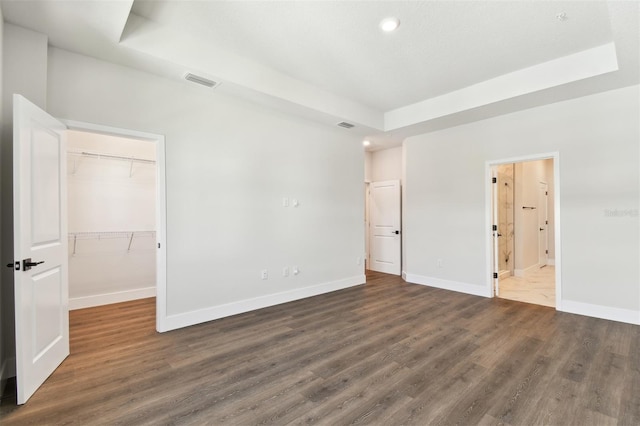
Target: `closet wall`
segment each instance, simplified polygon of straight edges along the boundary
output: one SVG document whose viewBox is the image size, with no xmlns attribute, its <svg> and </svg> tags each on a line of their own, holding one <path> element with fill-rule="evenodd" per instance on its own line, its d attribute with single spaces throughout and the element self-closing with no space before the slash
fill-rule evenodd
<svg viewBox="0 0 640 426">
<path fill-rule="evenodd" d="M 69 290 L 70 308 L 74 309 L 154 296 L 156 279 L 155 218 L 156 153 L 154 143 L 98 134 L 70 131 L 68 138 L 68 218 L 69 240 Z"/>
</svg>

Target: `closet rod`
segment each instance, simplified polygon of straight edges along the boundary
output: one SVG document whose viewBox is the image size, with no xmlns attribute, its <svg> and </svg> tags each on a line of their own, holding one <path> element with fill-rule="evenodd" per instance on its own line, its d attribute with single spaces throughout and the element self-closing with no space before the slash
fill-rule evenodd
<svg viewBox="0 0 640 426">
<path fill-rule="evenodd" d="M 113 238 L 131 238 L 132 234 L 137 237 L 144 236 L 155 236 L 156 231 L 93 231 L 91 232 L 72 232 L 68 234 L 68 238 L 79 239 L 90 239 Z"/>
<path fill-rule="evenodd" d="M 154 160 L 150 160 L 141 158 L 121 156 L 114 155 L 108 154 L 96 153 L 84 151 L 80 152 L 74 151 L 68 151 L 69 154 L 92 157 L 97 158 L 102 158 L 120 160 L 129 161 L 133 161 L 150 164 L 154 164 L 157 162 Z"/>
</svg>

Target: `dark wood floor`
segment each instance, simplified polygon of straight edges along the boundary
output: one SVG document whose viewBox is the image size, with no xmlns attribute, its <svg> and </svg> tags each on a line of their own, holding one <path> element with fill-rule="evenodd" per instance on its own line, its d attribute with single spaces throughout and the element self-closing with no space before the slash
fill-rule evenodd
<svg viewBox="0 0 640 426">
<path fill-rule="evenodd" d="M 3 400 L 0 411 L 2 425 L 27 424 L 229 424 L 240 425 L 267 424 L 395 424 L 640 425 L 640 327 L 557 312 L 549 308 L 498 299 L 489 299 L 404 283 L 399 277 L 371 273 L 365 285 L 162 334 L 154 332 L 154 298 L 71 312 L 71 355 L 24 406 L 15 407 L 15 400 Z"/>
</svg>

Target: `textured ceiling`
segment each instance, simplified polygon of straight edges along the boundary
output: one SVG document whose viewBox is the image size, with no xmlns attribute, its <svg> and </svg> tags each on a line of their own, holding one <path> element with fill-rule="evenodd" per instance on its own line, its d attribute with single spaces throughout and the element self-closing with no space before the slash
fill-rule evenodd
<svg viewBox="0 0 640 426">
<path fill-rule="evenodd" d="M 249 58 L 292 77 L 382 111 L 390 110 L 449 92 L 523 68 L 607 43 L 612 41 L 607 4 L 603 2 L 451 1 L 270 1 L 266 2 L 174 1 L 136 1 L 131 12 L 148 19 L 198 37 L 209 45 Z M 379 21 L 388 16 L 397 16 L 402 23 L 396 32 L 389 34 L 379 31 Z M 562 22 L 555 18 L 559 12 L 567 12 L 568 19 Z"/>
</svg>

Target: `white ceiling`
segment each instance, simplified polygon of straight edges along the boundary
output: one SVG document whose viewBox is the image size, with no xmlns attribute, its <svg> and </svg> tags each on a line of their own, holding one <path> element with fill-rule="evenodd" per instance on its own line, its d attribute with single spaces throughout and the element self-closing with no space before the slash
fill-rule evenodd
<svg viewBox="0 0 640 426">
<path fill-rule="evenodd" d="M 290 112 L 333 124 L 343 120 L 356 124 L 355 133 L 374 141 L 374 148 L 390 146 L 410 134 L 519 109 L 637 83 L 639 79 L 638 58 L 638 2 L 571 1 L 163 1 L 65 1 L 1 1 L 4 20 L 47 34 L 51 45 L 179 79 L 187 70 L 223 82 L 218 90 Z M 378 26 L 381 18 L 396 16 L 402 21 L 396 33 L 383 33 Z M 564 22 L 556 18 L 563 11 L 568 17 Z"/>
</svg>

